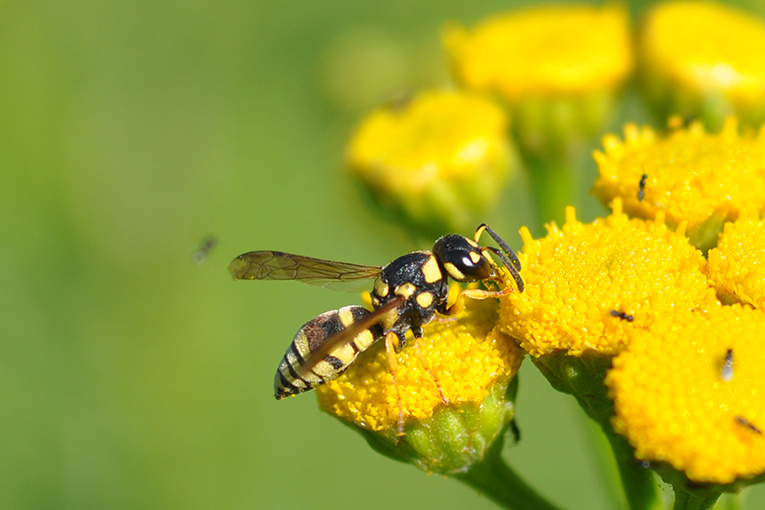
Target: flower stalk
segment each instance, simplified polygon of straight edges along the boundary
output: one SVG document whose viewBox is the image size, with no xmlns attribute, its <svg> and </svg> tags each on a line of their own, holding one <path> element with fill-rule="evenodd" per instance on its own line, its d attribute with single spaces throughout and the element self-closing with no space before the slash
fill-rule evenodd
<svg viewBox="0 0 765 510">
<path fill-rule="evenodd" d="M 541 158 L 531 154 L 524 154 L 524 162 L 528 171 L 539 225 L 551 222 L 558 224 L 563 224 L 565 220 L 564 212 L 567 205 L 574 202 L 577 192 L 575 184 L 577 180 L 573 170 L 574 166 L 562 154 L 550 155 Z"/>
<path fill-rule="evenodd" d="M 625 438 L 615 433 L 609 423 L 614 413 L 613 402 L 608 396 L 608 390 L 603 382 L 610 367 L 612 357 L 593 352 L 576 357 L 566 355 L 564 351 L 560 350 L 547 355 L 531 359 L 556 390 L 574 396 L 587 415 L 599 424 L 609 443 L 616 462 L 627 502 L 631 510 L 660 510 L 661 504 L 653 473 L 635 460 L 634 451 Z"/>
<path fill-rule="evenodd" d="M 503 443 L 500 439 L 489 449 L 483 459 L 475 464 L 466 472 L 454 477 L 486 496 L 503 508 L 511 510 L 560 510 L 560 508 L 539 494 L 524 481 L 504 460 L 501 455 Z"/>
<path fill-rule="evenodd" d="M 675 500 L 673 510 L 708 510 L 714 507 L 719 497 L 719 495 L 708 497 L 699 497 L 690 492 L 676 491 L 675 494 Z"/>
<path fill-rule="evenodd" d="M 738 506 L 729 494 L 765 479 L 765 409 L 761 402 L 764 357 L 757 341 L 765 323 L 765 290 L 756 271 L 765 251 L 765 184 L 765 113 L 764 22 L 713 3 L 669 0 L 652 8 L 639 39 L 639 83 L 658 111 L 700 119 L 688 122 L 672 117 L 667 131 L 627 123 L 623 136 L 607 135 L 594 155 L 600 173 L 592 191 L 613 213 L 586 224 L 575 218 L 579 155 L 585 143 L 603 127 L 634 67 L 632 33 L 626 8 L 614 5 L 531 8 L 491 18 L 470 29 L 455 25 L 445 28 L 443 38 L 459 90 L 432 92 L 377 111 L 362 124 L 349 148 L 349 167 L 380 203 L 423 231 L 461 230 L 491 208 L 522 156 L 529 174 L 539 225 L 549 222 L 546 235 L 535 240 L 527 226 L 521 229 L 524 248 L 520 258 L 526 290 L 472 305 L 456 320 L 427 324 L 424 336 L 394 355 L 376 346 L 345 374 L 317 391 L 322 408 L 357 429 L 378 452 L 424 470 L 456 478 L 508 510 L 557 510 L 557 506 L 532 489 L 502 458 L 504 435 L 514 419 L 518 365 L 527 354 L 555 389 L 571 395 L 604 433 L 614 457 L 629 510 L 662 510 L 658 478 L 674 488 L 674 510 L 721 510 L 720 495 L 729 510 Z M 685 22 L 688 13 L 700 14 L 695 24 Z"/>
</svg>

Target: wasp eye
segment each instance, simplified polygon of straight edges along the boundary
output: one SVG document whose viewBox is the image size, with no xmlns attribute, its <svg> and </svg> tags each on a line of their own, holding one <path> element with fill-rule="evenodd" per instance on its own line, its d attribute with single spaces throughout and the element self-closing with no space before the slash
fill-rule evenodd
<svg viewBox="0 0 765 510">
<path fill-rule="evenodd" d="M 463 236 L 453 234 L 442 237 L 434 244 L 433 252 L 440 264 L 451 278 L 458 281 L 477 281 L 489 278 L 492 274 L 492 266 L 488 259 L 483 255 L 479 246 Z"/>
</svg>

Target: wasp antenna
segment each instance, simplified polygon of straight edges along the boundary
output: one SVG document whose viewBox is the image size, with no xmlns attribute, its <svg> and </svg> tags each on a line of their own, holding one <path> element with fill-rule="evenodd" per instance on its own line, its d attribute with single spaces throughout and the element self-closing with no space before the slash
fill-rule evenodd
<svg viewBox="0 0 765 510">
<path fill-rule="evenodd" d="M 522 269 L 520 261 L 516 254 L 504 240 L 492 229 L 487 224 L 483 224 L 476 230 L 476 236 L 479 236 L 484 230 L 489 233 L 489 234 L 505 254 L 512 263 L 512 265 L 519 273 Z"/>
<path fill-rule="evenodd" d="M 493 247 L 485 247 L 483 248 L 498 256 L 511 273 L 517 285 L 519 292 L 523 292 L 524 288 L 524 283 L 517 269 L 516 268 L 503 252 Z"/>
<path fill-rule="evenodd" d="M 475 231 L 474 240 L 477 244 L 483 232 L 488 226 L 486 223 L 481 223 Z"/>
</svg>

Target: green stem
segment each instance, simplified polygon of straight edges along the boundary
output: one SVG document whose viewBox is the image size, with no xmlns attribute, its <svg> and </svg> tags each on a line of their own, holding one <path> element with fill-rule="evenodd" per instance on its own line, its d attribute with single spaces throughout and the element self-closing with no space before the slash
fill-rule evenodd
<svg viewBox="0 0 765 510">
<path fill-rule="evenodd" d="M 628 506 L 632 510 L 654 510 L 662 508 L 657 486 L 652 471 L 643 467 L 634 457 L 634 451 L 625 438 L 615 433 L 611 427 L 610 420 L 614 413 L 613 402 L 608 396 L 608 391 L 603 381 L 611 365 L 611 357 L 594 352 L 575 357 L 568 356 L 561 351 L 538 358 L 531 359 L 556 390 L 575 396 L 582 409 L 600 426 L 608 440 L 616 462 Z"/>
<path fill-rule="evenodd" d="M 594 462 L 596 462 L 599 472 L 599 478 L 602 479 L 608 493 L 608 497 L 611 503 L 611 508 L 621 508 L 623 509 L 628 507 L 618 467 L 614 457 L 613 450 L 601 427 L 593 420 L 589 418 L 586 414 L 582 414 L 580 418 L 582 422 L 581 426 L 586 429 L 586 434 Z"/>
<path fill-rule="evenodd" d="M 713 510 L 741 510 L 743 507 L 742 503 L 741 494 L 724 493 L 716 503 Z"/>
<path fill-rule="evenodd" d="M 631 510 L 657 510 L 662 508 L 653 471 L 641 465 L 635 458 L 633 449 L 624 437 L 612 432 L 604 430 L 610 444 L 619 472 L 626 499 Z"/>
<path fill-rule="evenodd" d="M 684 491 L 676 491 L 675 496 L 675 502 L 672 510 L 709 510 L 714 506 L 720 494 L 708 497 L 700 497 L 692 493 Z"/>
<path fill-rule="evenodd" d="M 572 205 L 576 195 L 574 184 L 575 180 L 572 174 L 572 162 L 563 157 L 535 157 L 526 155 L 525 161 L 529 174 L 538 217 L 538 226 L 554 221 L 559 226 L 563 225 L 565 218 L 565 209 L 567 205 Z"/>
<path fill-rule="evenodd" d="M 503 460 L 501 454 L 503 441 L 497 440 L 482 460 L 474 464 L 467 472 L 455 475 L 460 480 L 486 496 L 502 507 L 511 510 L 561 510 L 557 506 L 550 502 L 535 491 L 510 467 Z"/>
</svg>

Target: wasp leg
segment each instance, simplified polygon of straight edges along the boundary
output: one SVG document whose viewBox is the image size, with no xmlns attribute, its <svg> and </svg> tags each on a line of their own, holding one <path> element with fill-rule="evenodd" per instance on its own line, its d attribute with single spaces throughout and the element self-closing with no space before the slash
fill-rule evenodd
<svg viewBox="0 0 765 510">
<path fill-rule="evenodd" d="M 521 438 L 521 431 L 519 427 L 515 418 L 512 418 L 510 424 L 510 429 L 513 436 L 514 442 L 514 444 L 518 444 L 520 442 Z"/>
<path fill-rule="evenodd" d="M 395 332 L 389 331 L 385 336 L 385 345 L 392 381 L 395 389 L 398 406 L 397 436 L 405 436 L 404 424 L 405 424 L 403 405 L 399 388 L 397 384 L 396 375 L 397 368 L 396 353 L 401 343 Z"/>
<path fill-rule="evenodd" d="M 430 370 L 429 365 L 427 361 L 422 353 L 420 349 L 419 343 L 419 339 L 415 339 L 414 346 L 415 352 L 421 364 L 425 370 L 431 377 L 438 391 L 441 400 L 443 404 L 448 404 L 448 401 L 445 396 L 439 381 L 435 374 Z"/>
<path fill-rule="evenodd" d="M 465 298 L 480 300 L 491 298 L 498 298 L 513 292 L 512 288 L 508 287 L 499 291 L 492 291 L 481 289 L 464 289 L 460 291 L 453 305 L 450 306 L 446 311 L 446 315 L 452 316 L 461 313 L 465 308 Z"/>
<path fill-rule="evenodd" d="M 432 322 L 444 323 L 448 323 L 457 321 L 459 319 L 456 317 L 452 316 L 444 317 L 438 316 L 434 316 L 432 320 Z"/>
</svg>

